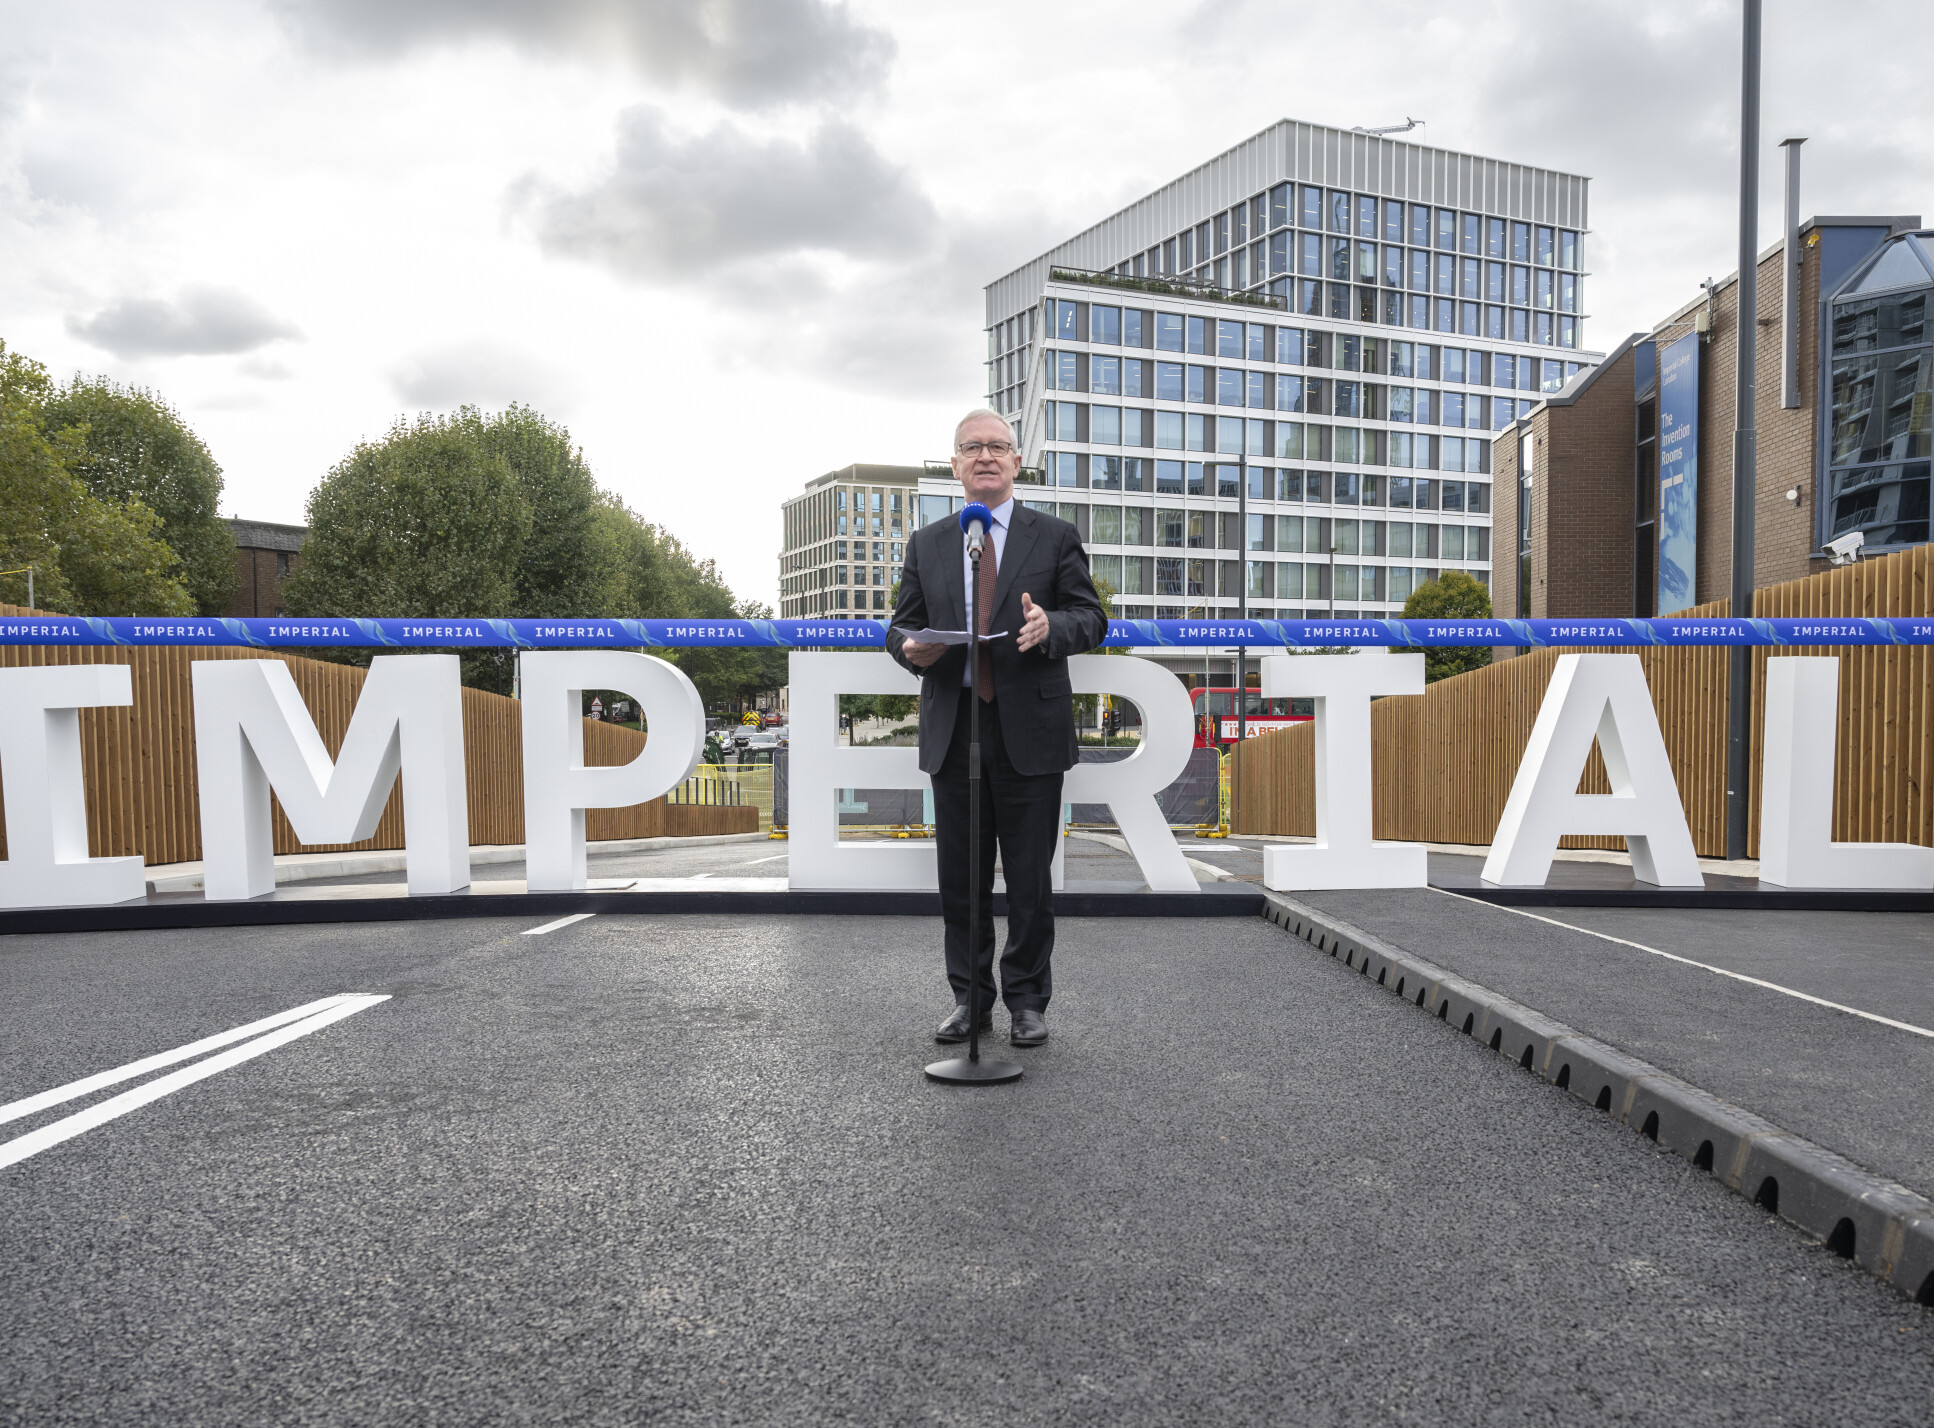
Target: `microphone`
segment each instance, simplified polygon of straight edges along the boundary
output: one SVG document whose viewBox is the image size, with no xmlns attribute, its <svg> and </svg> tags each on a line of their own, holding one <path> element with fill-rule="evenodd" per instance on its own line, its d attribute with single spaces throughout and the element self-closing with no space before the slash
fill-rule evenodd
<svg viewBox="0 0 1934 1428">
<path fill-rule="evenodd" d="M 967 550 L 978 555 L 983 549 L 986 536 L 991 527 L 992 519 L 991 510 L 982 502 L 973 502 L 966 505 L 959 514 L 959 522 L 967 538 Z"/>
</svg>

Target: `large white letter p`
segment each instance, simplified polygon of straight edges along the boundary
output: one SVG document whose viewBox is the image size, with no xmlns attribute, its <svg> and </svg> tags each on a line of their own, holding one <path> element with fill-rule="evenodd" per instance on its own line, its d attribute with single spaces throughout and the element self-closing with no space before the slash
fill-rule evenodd
<svg viewBox="0 0 1934 1428">
<path fill-rule="evenodd" d="M 632 652 L 608 650 L 525 651 L 520 657 L 527 890 L 566 891 L 588 887 L 584 813 L 591 808 L 628 807 L 666 794 L 690 776 L 704 751 L 704 703 L 689 678 L 668 661 Z M 582 692 L 595 689 L 620 691 L 638 702 L 648 734 L 645 748 L 628 764 L 611 767 L 585 766 Z"/>
</svg>

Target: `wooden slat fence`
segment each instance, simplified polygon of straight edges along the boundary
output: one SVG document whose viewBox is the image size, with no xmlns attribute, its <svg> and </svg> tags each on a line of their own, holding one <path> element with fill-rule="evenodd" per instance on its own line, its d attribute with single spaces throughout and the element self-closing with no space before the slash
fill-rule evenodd
<svg viewBox="0 0 1934 1428">
<path fill-rule="evenodd" d="M 1479 845 L 1491 842 L 1560 650 L 1530 651 L 1430 686 L 1423 696 L 1379 699 L 1372 706 L 1374 832 L 1378 838 Z M 1934 648 L 1881 646 L 1754 650 L 1750 853 L 1757 857 L 1760 730 L 1766 658 L 1796 654 L 1841 655 L 1834 839 L 1934 844 Z M 1697 849 L 1704 856 L 1724 856 L 1728 653 L 1722 648 L 1640 649 L 1641 658 Z M 1915 616 L 1933 613 L 1934 547 L 1925 546 L 1757 591 L 1754 609 L 1758 617 Z M 1313 728 L 1302 725 L 1253 739 L 1235 757 L 1236 833 L 1312 836 L 1314 832 Z M 1596 750 L 1579 785 L 1581 793 L 1610 791 Z M 1571 837 L 1564 846 L 1623 849 L 1622 838 Z M 1687 613 L 1694 616 L 1725 616 L 1730 603 L 1720 600 Z"/>
<path fill-rule="evenodd" d="M 0 645 L 0 668 L 28 665 L 114 663 L 131 666 L 135 702 L 130 707 L 83 710 L 80 714 L 91 856 L 142 855 L 150 866 L 201 858 L 189 665 L 208 659 L 279 658 L 287 665 L 332 757 L 338 753 L 367 672 L 357 668 L 266 652 L 234 648 L 160 648 L 40 647 Z M 523 842 L 521 711 L 518 701 L 467 687 L 462 692 L 470 840 L 474 846 Z M 757 831 L 757 808 L 668 805 L 663 798 L 631 807 L 587 812 L 587 838 L 597 840 Z M 304 845 L 297 841 L 278 803 L 274 811 L 276 853 L 402 849 L 401 789 L 393 790 L 374 837 L 351 845 Z M 587 719 L 584 738 L 587 763 L 600 767 L 627 763 L 643 746 L 645 734 Z M 0 605 L 0 617 L 35 613 L 19 607 Z M 5 856 L 5 828 L 0 825 L 0 858 Z"/>
</svg>

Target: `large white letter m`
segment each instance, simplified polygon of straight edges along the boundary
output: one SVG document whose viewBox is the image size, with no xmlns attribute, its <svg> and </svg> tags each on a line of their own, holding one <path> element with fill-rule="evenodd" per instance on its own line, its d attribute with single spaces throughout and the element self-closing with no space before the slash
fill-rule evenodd
<svg viewBox="0 0 1934 1428">
<path fill-rule="evenodd" d="M 192 666 L 205 894 L 210 899 L 248 899 L 275 890 L 270 790 L 279 798 L 297 838 L 306 843 L 351 843 L 373 836 L 398 773 L 404 782 L 406 878 L 410 894 L 455 892 L 470 882 L 459 658 L 452 654 L 375 657 L 337 758 L 333 764 L 285 663 L 272 659 L 201 661 Z"/>
</svg>

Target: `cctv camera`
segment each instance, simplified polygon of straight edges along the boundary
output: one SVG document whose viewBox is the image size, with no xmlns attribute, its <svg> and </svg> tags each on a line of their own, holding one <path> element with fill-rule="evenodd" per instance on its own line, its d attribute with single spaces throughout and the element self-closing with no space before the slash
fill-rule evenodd
<svg viewBox="0 0 1934 1428">
<path fill-rule="evenodd" d="M 1833 565 L 1839 565 L 1857 561 L 1859 552 L 1865 542 L 1864 531 L 1855 530 L 1826 543 L 1825 549 L 1829 552 Z"/>
</svg>

